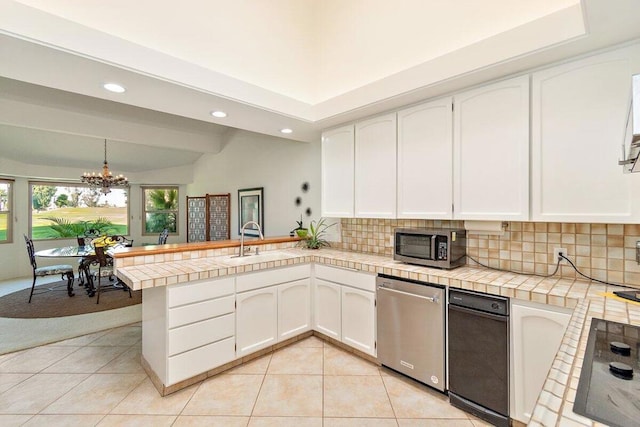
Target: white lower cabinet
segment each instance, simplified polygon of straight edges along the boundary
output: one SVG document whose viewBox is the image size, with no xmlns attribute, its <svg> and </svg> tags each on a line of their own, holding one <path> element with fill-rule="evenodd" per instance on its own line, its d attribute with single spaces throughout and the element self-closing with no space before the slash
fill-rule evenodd
<svg viewBox="0 0 640 427">
<path fill-rule="evenodd" d="M 376 356 L 375 274 L 319 265 L 315 266 L 316 276 L 312 282 L 311 267 L 308 263 L 291 266 L 216 279 L 203 280 L 143 290 L 143 357 L 165 387 L 170 386 L 199 375 L 239 358 L 311 330 L 316 330 L 365 353 Z"/>
<path fill-rule="evenodd" d="M 235 323 L 234 302 L 235 280 L 232 276 L 218 279 L 202 280 L 169 286 L 144 289 L 142 309 L 143 313 L 143 341 L 142 350 L 144 359 L 166 387 L 211 370 L 235 359 Z"/>
<path fill-rule="evenodd" d="M 271 269 L 238 276 L 236 280 L 236 351 L 236 357 L 241 357 L 272 345 L 278 342 L 300 334 L 311 329 L 311 310 L 310 267 L 307 263 L 279 269 Z"/>
<path fill-rule="evenodd" d="M 376 311 L 375 304 L 375 293 L 343 286 L 342 289 L 342 342 L 368 354 L 376 355 L 376 332 L 375 315 Z"/>
<path fill-rule="evenodd" d="M 173 356 L 168 358 L 167 367 L 168 373 L 166 385 L 171 385 L 193 377 L 229 362 L 235 358 L 234 343 L 234 338 L 230 337 L 221 341 L 215 342 L 199 348 Z"/>
<path fill-rule="evenodd" d="M 316 265 L 314 283 L 314 329 L 326 335 L 342 342 L 365 353 L 375 356 L 376 350 L 375 275 L 322 265 Z"/>
<path fill-rule="evenodd" d="M 314 329 L 317 331 L 337 340 L 341 340 L 342 336 L 341 327 L 342 323 L 341 316 L 341 286 L 321 279 L 315 278 L 314 283 Z"/>
<path fill-rule="evenodd" d="M 511 418 L 527 424 L 536 402 L 560 345 L 570 319 L 572 310 L 564 308 L 525 301 L 511 300 L 511 401 Z"/>
<path fill-rule="evenodd" d="M 278 340 L 281 341 L 295 336 L 307 331 L 311 330 L 311 290 L 310 279 L 308 278 L 284 284 L 278 286 Z"/>
<path fill-rule="evenodd" d="M 270 346 L 277 342 L 278 338 L 278 312 L 277 299 L 278 295 L 276 286 L 260 289 L 253 291 L 237 294 L 236 299 L 236 342 L 237 346 L 236 353 L 236 357 L 241 357 L 263 348 Z"/>
</svg>

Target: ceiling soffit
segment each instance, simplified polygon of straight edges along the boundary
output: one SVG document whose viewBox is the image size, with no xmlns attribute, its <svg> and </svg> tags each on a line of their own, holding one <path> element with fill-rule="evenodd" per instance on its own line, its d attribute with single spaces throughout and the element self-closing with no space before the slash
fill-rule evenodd
<svg viewBox="0 0 640 427">
<path fill-rule="evenodd" d="M 278 131 L 281 127 L 293 127 L 297 132 L 288 138 L 305 141 L 316 140 L 319 129 L 441 94 L 444 90 L 453 91 L 494 78 L 554 61 L 561 57 L 575 55 L 640 36 L 638 26 L 627 21 L 637 7 L 633 0 L 619 0 L 617 8 L 606 8 L 606 0 L 586 0 L 436 58 L 315 104 L 300 101 L 293 98 L 84 26 L 10 0 L 0 0 L 0 32 L 5 34 L 0 40 L 0 75 L 60 89 L 215 123 L 283 137 Z M 98 84 L 110 78 L 120 78 L 131 89 L 120 98 L 103 92 Z M 232 110 L 227 119 L 217 120 L 206 116 L 212 108 Z M 589 25 L 586 29 L 583 19 L 586 15 Z M 37 66 L 46 60 L 47 67 Z"/>
</svg>

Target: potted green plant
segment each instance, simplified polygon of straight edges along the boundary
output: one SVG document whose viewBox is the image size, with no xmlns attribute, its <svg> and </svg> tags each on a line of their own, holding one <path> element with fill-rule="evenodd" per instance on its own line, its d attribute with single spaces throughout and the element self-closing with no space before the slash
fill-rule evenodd
<svg viewBox="0 0 640 427">
<path fill-rule="evenodd" d="M 329 242 L 325 238 L 326 234 L 326 230 L 336 224 L 332 224 L 326 225 L 326 219 L 322 218 L 316 223 L 315 221 L 311 221 L 309 228 L 309 232 L 307 236 L 306 240 L 304 240 L 304 246 L 309 249 L 318 249 L 324 246 L 330 246 Z"/>
<path fill-rule="evenodd" d="M 308 231 L 303 225 L 302 215 L 301 214 L 300 221 L 296 221 L 298 227 L 293 230 L 297 235 L 298 237 L 303 238 L 303 239 L 307 237 Z"/>
</svg>

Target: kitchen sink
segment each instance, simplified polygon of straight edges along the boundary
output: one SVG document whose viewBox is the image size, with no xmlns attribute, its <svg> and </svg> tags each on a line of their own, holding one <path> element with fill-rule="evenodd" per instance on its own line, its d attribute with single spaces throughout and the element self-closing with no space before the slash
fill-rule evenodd
<svg viewBox="0 0 640 427">
<path fill-rule="evenodd" d="M 215 262 L 223 265 L 234 266 L 252 264 L 282 260 L 294 258 L 298 255 L 282 251 L 267 251 L 256 255 L 255 253 L 250 254 L 246 254 L 242 257 L 235 255 L 229 255 L 216 258 Z"/>
</svg>

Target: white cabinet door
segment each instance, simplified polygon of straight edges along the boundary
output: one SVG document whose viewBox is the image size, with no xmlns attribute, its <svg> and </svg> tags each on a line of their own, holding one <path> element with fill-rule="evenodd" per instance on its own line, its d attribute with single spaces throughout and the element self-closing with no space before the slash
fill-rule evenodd
<svg viewBox="0 0 640 427">
<path fill-rule="evenodd" d="M 363 218 L 395 218 L 396 212 L 396 114 L 392 113 L 357 123 L 355 127 L 355 216 Z"/>
<path fill-rule="evenodd" d="M 512 300 L 511 313 L 512 359 L 512 382 L 511 417 L 527 424 L 564 335 L 571 316 L 571 310 L 523 301 Z"/>
<path fill-rule="evenodd" d="M 354 213 L 354 129 L 352 124 L 322 133 L 321 162 L 321 216 L 326 217 L 353 217 Z"/>
<path fill-rule="evenodd" d="M 375 356 L 376 354 L 375 293 L 343 286 L 342 289 L 342 342 L 366 353 Z"/>
<path fill-rule="evenodd" d="M 617 161 L 622 158 L 622 145 L 625 135 L 626 121 L 629 113 L 631 90 L 631 74 L 640 72 L 638 65 L 640 54 L 638 46 L 614 51 L 561 65 L 532 74 L 532 219 L 537 221 L 630 223 L 637 222 L 640 218 L 638 202 L 640 195 L 640 174 L 624 174 Z"/>
<path fill-rule="evenodd" d="M 310 308 L 311 292 L 310 279 L 307 278 L 293 282 L 284 284 L 278 286 L 278 331 L 279 341 L 287 339 L 307 331 L 311 329 L 311 306 Z"/>
<path fill-rule="evenodd" d="M 397 115 L 398 136 L 397 145 L 397 174 L 398 178 L 397 189 L 397 218 L 452 219 L 453 190 L 452 185 L 453 170 L 452 159 L 453 142 L 452 137 L 452 98 L 448 97 L 400 111 Z"/>
<path fill-rule="evenodd" d="M 341 315 L 341 286 L 318 278 L 314 279 L 314 329 L 328 336 L 337 340 L 341 340 L 341 326 L 342 322 Z"/>
<path fill-rule="evenodd" d="M 485 86 L 454 96 L 454 218 L 474 220 L 528 220 L 529 214 L 529 76 L 523 76 Z"/>
<path fill-rule="evenodd" d="M 270 287 L 248 292 L 237 294 L 236 299 L 237 306 L 236 311 L 236 357 L 240 357 L 276 343 L 278 338 L 277 293 L 277 286 Z"/>
</svg>

